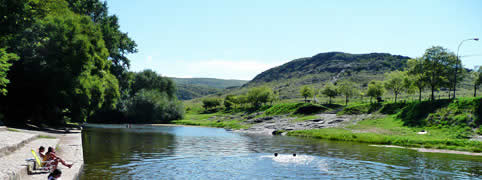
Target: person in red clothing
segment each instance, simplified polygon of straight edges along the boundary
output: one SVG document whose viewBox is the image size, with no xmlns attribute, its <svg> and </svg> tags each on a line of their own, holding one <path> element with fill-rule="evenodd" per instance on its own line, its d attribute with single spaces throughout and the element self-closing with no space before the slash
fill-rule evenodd
<svg viewBox="0 0 482 180">
<path fill-rule="evenodd" d="M 50 163 L 53 167 L 50 169 L 57 169 L 58 164 L 59 162 L 65 166 L 69 168 L 73 167 L 72 166 L 72 164 L 68 164 L 63 160 L 57 156 L 56 156 L 54 148 L 50 147 L 49 146 L 47 153 L 45 154 L 46 158 L 46 161 L 52 161 L 54 162 Z"/>
</svg>

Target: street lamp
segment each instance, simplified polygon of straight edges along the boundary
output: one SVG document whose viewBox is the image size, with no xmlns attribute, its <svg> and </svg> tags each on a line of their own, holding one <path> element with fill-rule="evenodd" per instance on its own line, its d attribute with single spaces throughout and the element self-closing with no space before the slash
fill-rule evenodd
<svg viewBox="0 0 482 180">
<path fill-rule="evenodd" d="M 459 50 L 460 48 L 463 43 L 463 42 L 471 40 L 477 41 L 480 39 L 478 38 L 469 38 L 471 39 L 466 39 L 460 42 L 460 43 L 457 50 L 457 60 L 455 68 L 454 79 L 453 95 L 453 99 L 457 98 L 456 97 L 456 89 L 457 73 L 459 61 Z"/>
</svg>

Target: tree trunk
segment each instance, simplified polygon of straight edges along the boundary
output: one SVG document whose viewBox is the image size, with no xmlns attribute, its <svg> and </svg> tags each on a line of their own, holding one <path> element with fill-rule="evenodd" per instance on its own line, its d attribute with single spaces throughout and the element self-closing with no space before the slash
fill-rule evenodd
<svg viewBox="0 0 482 180">
<path fill-rule="evenodd" d="M 397 101 L 397 95 L 399 94 L 395 93 L 395 104 Z"/>
<path fill-rule="evenodd" d="M 477 90 L 477 86 L 475 84 L 474 86 L 474 97 L 476 97 Z"/>
<path fill-rule="evenodd" d="M 431 88 L 431 100 L 434 101 L 435 99 L 434 90 L 435 92 L 435 88 L 433 85 Z"/>
<path fill-rule="evenodd" d="M 331 100 L 331 95 L 329 98 L 329 103 L 331 106 L 332 101 Z"/>
<path fill-rule="evenodd" d="M 422 98 L 422 88 L 419 88 L 419 102 L 421 102 Z"/>
<path fill-rule="evenodd" d="M 345 106 L 347 106 L 348 100 L 348 96 L 344 96 L 346 97 L 345 104 Z"/>
<path fill-rule="evenodd" d="M 307 100 L 307 97 L 303 97 L 306 99 L 304 100 L 306 104 Z"/>
</svg>

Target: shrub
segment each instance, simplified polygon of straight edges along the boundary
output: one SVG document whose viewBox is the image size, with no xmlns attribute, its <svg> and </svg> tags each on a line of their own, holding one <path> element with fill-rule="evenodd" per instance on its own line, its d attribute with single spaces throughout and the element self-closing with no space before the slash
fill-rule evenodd
<svg viewBox="0 0 482 180">
<path fill-rule="evenodd" d="M 180 102 L 175 99 L 170 99 L 166 93 L 162 93 L 156 90 L 141 90 L 134 96 L 128 106 L 128 115 L 130 122 L 135 123 L 167 123 L 173 120 L 178 119 L 182 119 L 184 112 L 184 108 L 181 102 Z"/>
</svg>

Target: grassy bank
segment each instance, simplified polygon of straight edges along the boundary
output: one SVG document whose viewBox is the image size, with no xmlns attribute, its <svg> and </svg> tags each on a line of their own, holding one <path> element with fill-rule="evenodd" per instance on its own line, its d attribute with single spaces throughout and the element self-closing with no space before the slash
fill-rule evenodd
<svg viewBox="0 0 482 180">
<path fill-rule="evenodd" d="M 223 128 L 234 129 L 244 129 L 249 128 L 249 126 L 241 124 L 241 120 L 237 119 L 219 120 L 222 118 L 228 115 L 229 114 L 225 114 L 218 112 L 219 113 L 197 114 L 186 114 L 184 119 L 172 121 L 173 124 L 186 125 L 202 126 L 211 127 Z"/>
<path fill-rule="evenodd" d="M 333 128 L 291 131 L 287 135 L 292 136 L 309 137 L 314 138 L 344 141 L 350 141 L 388 145 L 395 145 L 411 147 L 417 147 L 443 149 L 477 152 L 482 152 L 482 142 L 457 138 L 459 133 L 464 133 L 464 130 L 459 128 L 442 128 L 420 127 L 406 127 L 401 120 L 397 120 L 394 116 L 390 116 L 380 119 L 364 120 L 355 125 L 350 126 L 343 128 Z M 422 129 L 428 132 L 427 134 L 416 134 L 422 130 Z"/>
<path fill-rule="evenodd" d="M 482 152 L 482 142 L 469 140 L 474 134 L 482 134 L 479 127 L 481 122 L 482 98 L 460 98 L 456 100 L 439 100 L 434 102 L 426 101 L 420 102 L 416 101 L 410 102 L 373 104 L 367 103 L 357 103 L 344 107 L 337 105 L 317 105 L 308 103 L 290 102 L 279 103 L 259 110 L 245 110 L 225 111 L 221 109 L 213 113 L 205 113 L 199 108 L 191 108 L 184 119 L 172 122 L 177 124 L 216 127 L 234 129 L 244 129 L 250 127 L 243 122 L 249 117 L 254 118 L 269 116 L 285 115 L 294 119 L 289 122 L 295 123 L 318 118 L 315 114 L 334 110 L 342 108 L 337 115 L 376 114 L 380 114 L 372 119 L 368 119 L 340 128 L 327 128 L 306 130 L 291 131 L 286 135 L 344 141 L 350 141 L 376 144 L 443 149 L 477 152 Z M 429 133 L 423 134 L 417 134 L 423 130 Z"/>
</svg>

